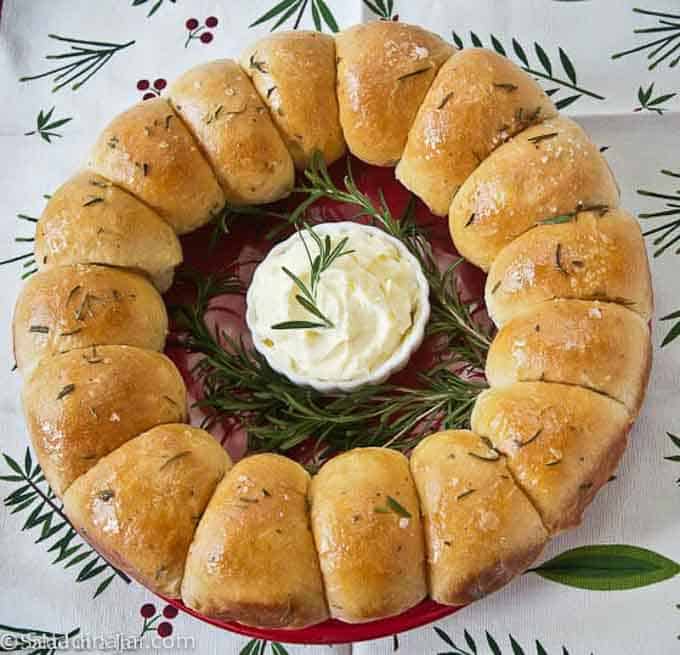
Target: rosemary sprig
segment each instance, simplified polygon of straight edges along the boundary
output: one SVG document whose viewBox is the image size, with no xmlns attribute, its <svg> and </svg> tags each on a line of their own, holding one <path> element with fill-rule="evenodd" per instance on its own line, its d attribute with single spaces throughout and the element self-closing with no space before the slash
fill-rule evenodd
<svg viewBox="0 0 680 655">
<path fill-rule="evenodd" d="M 462 379 L 443 365 L 419 377 L 420 386 L 412 388 L 387 384 L 362 387 L 350 395 L 339 393 L 323 394 L 315 390 L 298 386 L 271 368 L 262 356 L 206 322 L 205 315 L 211 299 L 225 293 L 242 293 L 239 282 L 233 277 L 203 277 L 192 275 L 183 278 L 195 287 L 196 295 L 193 303 L 175 308 L 174 314 L 178 327 L 184 332 L 180 340 L 184 347 L 203 356 L 191 372 L 203 383 L 203 397 L 198 405 L 212 412 L 203 425 L 210 428 L 222 415 L 236 416 L 247 429 L 250 449 L 257 451 L 287 451 L 313 437 L 316 447 L 311 461 L 332 453 L 360 446 L 386 446 L 402 450 L 412 448 L 421 437 L 435 429 L 467 427 L 474 400 L 486 385 L 475 381 Z"/>
<path fill-rule="evenodd" d="M 663 219 L 662 224 L 642 232 L 644 236 L 654 236 L 652 243 L 656 248 L 653 255 L 655 258 L 672 251 L 675 255 L 680 255 L 680 191 L 669 192 L 663 191 L 662 192 L 638 189 L 638 194 L 647 197 L 665 201 L 663 208 L 653 212 L 640 213 L 639 218 L 643 220 L 658 219 Z M 680 337 L 680 309 L 663 316 L 660 321 L 676 321 L 662 341 L 662 348 Z M 680 178 L 680 172 L 664 169 L 660 173 L 673 180 Z"/>
<path fill-rule="evenodd" d="M 272 325 L 270 329 L 299 329 L 334 328 L 334 325 L 319 308 L 317 302 L 317 294 L 319 282 L 322 274 L 340 257 L 353 253 L 353 250 L 344 250 L 349 237 L 342 238 L 334 248 L 329 235 L 322 239 L 309 225 L 305 224 L 305 229 L 315 242 L 319 253 L 313 257 L 305 240 L 301 230 L 296 231 L 303 244 L 310 267 L 310 282 L 309 286 L 286 267 L 282 267 L 283 272 L 291 279 L 301 292 L 295 296 L 298 303 L 307 311 L 321 321 L 321 323 L 309 321 L 286 321 Z"/>
</svg>

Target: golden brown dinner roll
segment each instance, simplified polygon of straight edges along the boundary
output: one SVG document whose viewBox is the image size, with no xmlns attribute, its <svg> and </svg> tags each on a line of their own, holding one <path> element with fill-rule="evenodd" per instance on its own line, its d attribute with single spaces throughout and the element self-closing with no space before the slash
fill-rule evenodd
<svg viewBox="0 0 680 655">
<path fill-rule="evenodd" d="M 35 365 L 40 357 L 57 354 L 94 345 L 130 345 L 159 351 L 163 349 L 168 325 L 166 310 L 162 299 L 151 283 L 143 276 L 122 269 L 87 265 L 71 265 L 51 268 L 32 275 L 23 288 L 15 306 L 13 322 L 14 350 L 18 369 L 23 372 Z"/>
<path fill-rule="evenodd" d="M 159 291 L 164 292 L 171 286 L 175 267 L 182 261 L 181 247 L 173 229 L 148 207 L 104 178 L 91 172 L 84 171 L 77 174 L 64 183 L 51 197 L 37 224 L 35 238 L 35 258 L 40 270 L 68 264 L 103 264 L 134 269 L 147 274 Z"/>
<path fill-rule="evenodd" d="M 617 186 L 605 159 L 580 126 L 569 118 L 557 117 L 520 133 L 489 156 L 464 183 L 454 198 L 450 208 L 450 230 L 457 250 L 468 260 L 486 270 L 506 245 L 541 221 L 590 207 L 616 207 L 619 199 Z"/>
<path fill-rule="evenodd" d="M 534 305 L 502 326 L 491 345 L 486 362 L 486 377 L 491 387 L 507 386 L 519 381 L 542 381 L 579 385 L 605 394 L 625 404 L 632 415 L 636 415 L 642 403 L 651 367 L 651 344 L 649 326 L 639 315 L 618 304 L 577 300 L 555 300 Z"/>
<path fill-rule="evenodd" d="M 202 430 L 181 424 L 168 424 L 156 427 L 127 442 L 101 460 L 92 468 L 73 482 L 64 495 L 64 510 L 76 530 L 113 565 L 127 572 L 152 591 L 172 597 L 178 597 L 187 553 L 199 520 L 216 486 L 231 465 L 228 455 L 211 435 Z"/>
<path fill-rule="evenodd" d="M 183 380 L 171 360 L 158 352 L 127 346 L 94 346 L 52 357 L 42 358 L 26 381 L 23 391 L 23 405 L 29 431 L 45 477 L 53 490 L 60 498 L 72 481 L 95 465 L 97 461 L 130 439 L 159 424 L 179 422 L 186 419 L 186 392 Z"/>
<path fill-rule="evenodd" d="M 310 490 L 312 525 L 331 616 L 350 623 L 361 623 L 398 614 L 415 605 L 427 595 L 424 544 L 417 493 L 409 469 L 408 461 L 401 453 L 385 448 L 360 448 L 341 454 L 327 462 L 313 479 Z"/>
<path fill-rule="evenodd" d="M 472 430 L 490 440 L 493 446 L 506 456 L 509 470 L 537 509 L 551 534 L 576 526 L 580 523 L 583 512 L 600 488 L 608 481 L 625 449 L 632 420 L 624 405 L 601 394 L 576 386 L 538 382 L 520 382 L 507 387 L 489 389 L 478 397 L 471 418 Z"/>
<path fill-rule="evenodd" d="M 470 48 L 456 53 L 441 67 L 420 108 L 409 133 L 403 156 L 396 170 L 397 178 L 426 203 L 434 214 L 446 216 L 454 194 L 478 165 L 496 148 L 518 132 L 533 124 L 557 114 L 553 104 L 535 80 L 507 58 L 489 50 Z"/>
<path fill-rule="evenodd" d="M 427 544 L 430 597 L 441 604 L 460 605 L 472 602 L 498 589 L 527 568 L 541 552 L 548 535 L 536 510 L 512 478 L 501 455 L 490 447 L 488 442 L 468 430 L 439 432 L 424 439 L 413 452 L 410 463 L 412 472 L 419 494 Z"/>
<path fill-rule="evenodd" d="M 175 109 L 193 133 L 213 168 L 228 202 L 235 205 L 270 203 L 288 195 L 294 184 L 294 169 L 292 159 L 267 110 L 251 82 L 237 63 L 227 58 L 196 66 L 185 73 L 170 86 L 169 95 Z"/>
<path fill-rule="evenodd" d="M 427 91 L 444 61 L 454 52 L 454 48 L 436 35 L 417 26 L 391 21 L 376 21 L 368 23 L 356 25 L 339 33 L 336 37 L 336 53 L 338 58 L 337 87 L 341 126 L 349 149 L 357 157 L 371 164 L 382 166 L 394 165 L 402 155 L 411 125 Z"/>
<path fill-rule="evenodd" d="M 336 93 L 336 65 L 335 42 L 333 37 L 314 31 L 286 31 L 264 37 L 246 49 L 240 59 L 242 67 L 252 79 L 258 92 L 269 108 L 272 117 L 281 133 L 298 169 L 304 170 L 315 151 L 319 151 L 328 165 L 341 157 L 345 150 L 345 144 L 339 120 Z"/>
<path fill-rule="evenodd" d="M 224 195 L 215 176 L 191 134 L 165 99 L 156 98 L 138 103 L 113 119 L 100 135 L 90 155 L 89 167 L 139 198 L 153 209 L 180 234 L 196 229 L 218 214 L 225 204 Z"/>
<path fill-rule="evenodd" d="M 638 222 L 622 209 L 610 209 L 560 217 L 557 221 L 539 225 L 518 238 L 503 249 L 492 265 L 486 281 L 485 298 L 488 312 L 498 326 L 537 303 L 556 298 L 571 298 L 615 302 L 626 306 L 638 313 L 646 320 L 650 318 L 653 304 L 650 273 L 643 239 Z"/>
<path fill-rule="evenodd" d="M 229 472 L 218 486 L 199 525 L 188 555 L 182 587 L 182 600 L 191 608 L 205 615 L 225 620 L 234 620 L 247 625 L 277 628 L 298 628 L 324 621 L 328 616 L 320 570 L 309 522 L 307 495 L 310 478 L 306 471 L 294 461 L 275 454 L 262 454 L 244 458 Z"/>
</svg>

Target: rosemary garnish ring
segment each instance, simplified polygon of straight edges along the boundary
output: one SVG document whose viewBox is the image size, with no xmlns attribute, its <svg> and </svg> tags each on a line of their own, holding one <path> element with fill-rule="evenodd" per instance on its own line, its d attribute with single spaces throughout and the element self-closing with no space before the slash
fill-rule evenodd
<svg viewBox="0 0 680 655">
<path fill-rule="evenodd" d="M 340 257 L 353 253 L 354 251 L 344 249 L 348 241 L 348 237 L 343 237 L 333 249 L 329 234 L 323 240 L 309 225 L 305 224 L 304 228 L 314 240 L 318 248 L 318 254 L 313 258 L 301 230 L 296 231 L 303 244 L 310 266 L 310 281 L 309 286 L 286 267 L 282 267 L 283 272 L 289 277 L 301 292 L 295 296 L 298 303 L 307 311 L 322 322 L 298 320 L 286 321 L 272 325 L 271 329 L 281 330 L 288 329 L 334 328 L 335 326 L 319 308 L 317 302 L 317 294 L 319 282 L 322 274 Z"/>
<path fill-rule="evenodd" d="M 218 295 L 245 293 L 240 281 L 232 275 L 208 276 L 184 273 L 182 279 L 195 288 L 194 302 L 174 307 L 174 314 L 181 344 L 189 351 L 202 355 L 191 371 L 202 387 L 201 400 L 196 404 L 207 414 L 202 427 L 209 429 L 224 417 L 237 420 L 247 433 L 249 452 L 280 452 L 286 454 L 305 441 L 311 446 L 305 450 L 305 464 L 311 471 L 332 454 L 358 447 L 381 446 L 408 452 L 426 435 L 438 430 L 469 427 L 472 408 L 478 395 L 488 386 L 480 380 L 491 338 L 490 329 L 476 319 L 479 303 L 461 299 L 455 275 L 462 258 L 441 271 L 422 227 L 415 220 L 415 199 L 411 199 L 401 216 L 394 217 L 381 191 L 376 203 L 356 186 L 350 165 L 342 187 L 333 182 L 322 158 L 316 154 L 305 174 L 306 183 L 295 191 L 306 196 L 291 214 L 278 214 L 264 209 L 260 213 L 277 219 L 282 227 L 304 225 L 305 210 L 318 200 L 324 198 L 357 207 L 357 217 L 367 217 L 372 224 L 399 240 L 418 260 L 429 285 L 431 312 L 426 334 L 438 338 L 440 362 L 408 386 L 387 383 L 360 387 L 351 393 L 323 392 L 296 384 L 270 367 L 262 355 L 217 327 L 206 315 L 208 307 L 219 309 Z M 317 264 L 315 280 L 322 272 L 322 264 Z M 305 286 L 312 292 L 311 275 Z M 296 283 L 302 298 L 310 300 Z"/>
</svg>

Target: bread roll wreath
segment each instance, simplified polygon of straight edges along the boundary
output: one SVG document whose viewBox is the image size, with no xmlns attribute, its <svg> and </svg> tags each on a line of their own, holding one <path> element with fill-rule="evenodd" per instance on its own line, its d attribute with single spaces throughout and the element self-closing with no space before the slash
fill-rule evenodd
<svg viewBox="0 0 680 655">
<path fill-rule="evenodd" d="M 16 304 L 13 327 L 16 362 L 24 378 L 23 402 L 32 442 L 45 474 L 75 528 L 108 559 L 154 591 L 178 599 L 204 615 L 259 627 L 298 628 L 333 618 L 359 623 L 399 614 L 429 597 L 442 604 L 463 605 L 494 591 L 530 566 L 551 536 L 579 524 L 586 507 L 615 470 L 643 400 L 649 374 L 652 291 L 643 241 L 636 221 L 618 205 L 618 188 L 605 159 L 578 124 L 560 115 L 537 83 L 504 57 L 483 49 L 460 51 L 418 26 L 383 21 L 352 27 L 334 37 L 302 31 L 269 35 L 247 49 L 238 62 L 220 59 L 191 69 L 171 85 L 168 96 L 140 103 L 113 119 L 97 140 L 86 166 L 54 193 L 37 225 L 35 249 L 39 270 L 26 284 Z M 308 197 L 288 218 L 294 223 L 319 196 L 348 196 L 393 236 L 405 235 L 383 204 L 335 186 L 325 167 L 347 152 L 370 165 L 396 166 L 396 178 L 448 224 L 456 251 L 486 272 L 485 307 L 498 329 L 485 362 L 485 340 L 470 332 L 463 352 L 473 367 L 485 368 L 489 389 L 478 383 L 458 412 L 454 428 L 411 441 L 405 455 L 388 447 L 358 447 L 328 459 L 314 475 L 281 454 L 255 453 L 235 463 L 208 433 L 187 425 L 186 388 L 174 364 L 162 354 L 169 322 L 162 299 L 183 256 L 178 237 L 219 218 L 226 204 L 240 221 L 253 220 L 249 207 L 275 202 L 293 192 L 296 172 L 307 169 Z M 351 240 L 321 239 L 308 225 L 310 276 L 287 271 L 293 304 L 281 304 L 273 289 L 261 313 L 294 307 L 297 315 L 277 327 L 293 343 L 330 344 L 338 357 L 330 328 L 357 328 L 327 309 L 318 278 L 328 274 L 355 290 L 356 267 L 391 266 L 378 286 L 359 291 L 389 299 L 391 317 L 408 310 L 406 288 L 390 284 L 403 262 L 387 240 L 358 253 Z M 352 397 L 336 393 L 324 408 L 332 418 L 365 419 L 364 432 L 386 435 L 385 446 L 439 408 L 459 382 L 454 370 L 437 372 L 442 401 L 431 407 L 422 395 L 383 397 L 381 388 L 353 391 L 364 400 L 351 418 Z M 448 291 L 424 240 L 409 242 L 431 287 L 431 332 L 447 338 L 443 312 L 460 300 Z M 380 401 L 391 402 L 388 421 L 370 422 Z M 369 333 L 392 335 L 393 325 L 371 318 Z M 242 358 L 269 376 L 264 358 L 241 351 Z M 276 423 L 288 444 L 308 438 Z M 362 308 L 362 300 L 352 295 L 347 316 Z M 369 359 L 373 342 L 362 333 Z M 382 306 L 367 317 L 383 317 Z"/>
</svg>

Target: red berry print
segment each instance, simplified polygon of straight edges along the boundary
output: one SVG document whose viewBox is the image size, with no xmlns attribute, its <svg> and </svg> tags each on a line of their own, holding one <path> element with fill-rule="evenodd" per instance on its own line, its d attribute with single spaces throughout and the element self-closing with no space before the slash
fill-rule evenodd
<svg viewBox="0 0 680 655">
<path fill-rule="evenodd" d="M 162 638 L 168 637 L 173 633 L 173 628 L 171 624 L 167 622 L 163 622 L 158 625 L 157 630 L 157 634 Z"/>
<path fill-rule="evenodd" d="M 156 609 L 154 605 L 149 603 L 143 605 L 140 609 L 140 613 L 143 618 L 147 619 L 152 617 L 156 613 Z"/>
<path fill-rule="evenodd" d="M 147 100 L 152 99 L 161 95 L 162 90 L 166 88 L 168 82 L 163 78 L 158 78 L 153 81 L 152 85 L 148 79 L 141 79 L 137 81 L 136 88 L 141 92 L 145 92 L 142 97 L 143 100 Z"/>
<path fill-rule="evenodd" d="M 176 617 L 178 613 L 178 612 L 177 608 L 171 605 L 167 605 L 163 610 L 163 616 L 168 619 L 172 619 Z"/>
<path fill-rule="evenodd" d="M 184 23 L 188 33 L 185 43 L 185 48 L 187 48 L 192 41 L 197 40 L 204 44 L 208 44 L 212 42 L 214 38 L 213 32 L 209 31 L 215 28 L 219 25 L 219 19 L 215 16 L 208 16 L 201 25 L 196 18 L 190 18 Z"/>
</svg>

